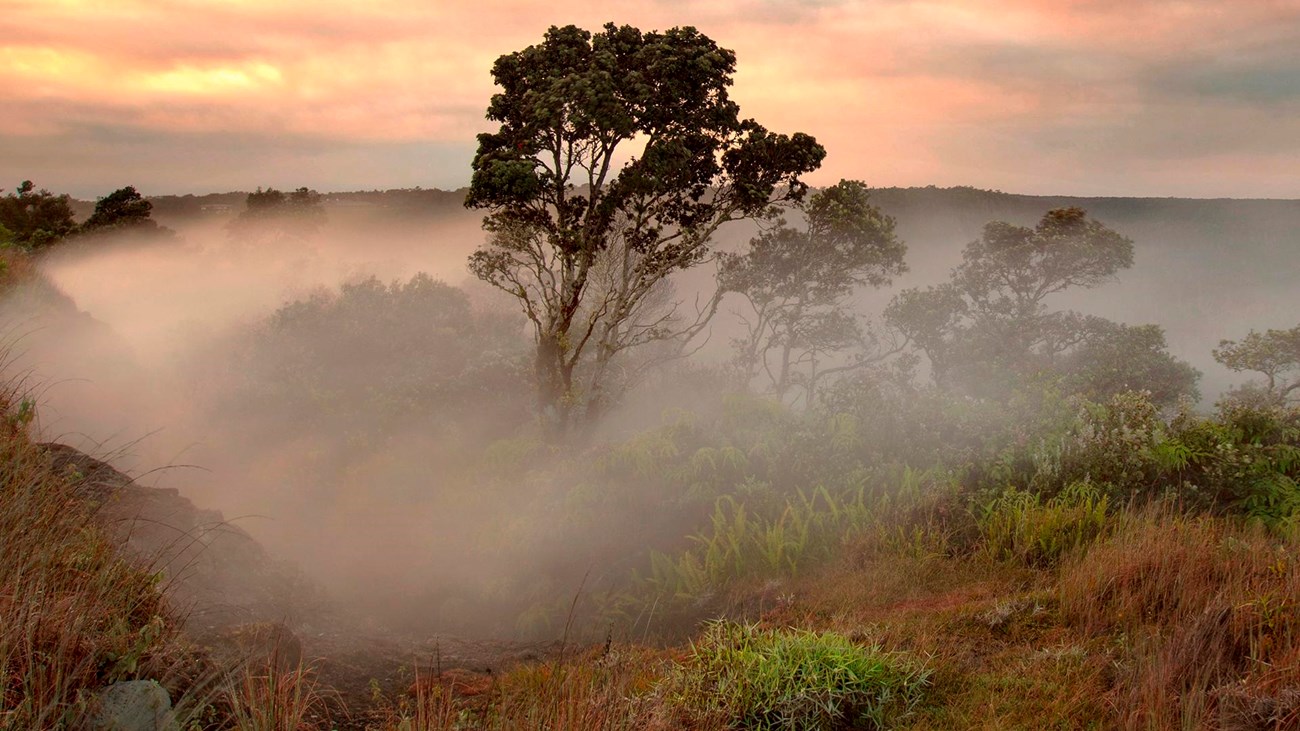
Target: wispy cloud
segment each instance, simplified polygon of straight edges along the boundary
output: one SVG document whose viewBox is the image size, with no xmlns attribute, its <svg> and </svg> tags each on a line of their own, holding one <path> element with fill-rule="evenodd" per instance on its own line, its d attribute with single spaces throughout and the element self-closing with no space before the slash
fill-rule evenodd
<svg viewBox="0 0 1300 731">
<path fill-rule="evenodd" d="M 347 187 L 462 183 L 492 85 L 489 70 L 494 57 L 536 41 L 549 24 L 576 23 L 593 29 L 608 20 L 651 28 L 694 24 L 739 55 L 735 95 L 745 111 L 774 129 L 815 133 L 832 152 L 818 181 L 860 176 L 873 184 L 967 184 L 1033 192 L 1295 196 L 1300 148 L 1300 4 L 1298 0 L 1078 0 L 1054 3 L 1025 0 L 750 0 L 545 3 L 499 0 L 478 3 L 192 0 L 16 1 L 0 16 L 0 88 L 6 89 L 5 114 L 0 115 L 0 148 L 6 173 L 88 196 L 129 182 L 156 191 L 196 188 L 196 181 L 328 185 Z M 424 170 L 400 163 L 414 158 L 444 167 Z"/>
</svg>

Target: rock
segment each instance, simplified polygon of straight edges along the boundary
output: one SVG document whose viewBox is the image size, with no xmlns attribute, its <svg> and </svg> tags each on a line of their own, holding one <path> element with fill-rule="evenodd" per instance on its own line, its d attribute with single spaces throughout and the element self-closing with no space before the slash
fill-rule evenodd
<svg viewBox="0 0 1300 731">
<path fill-rule="evenodd" d="M 179 731 L 179 726 L 171 710 L 171 702 L 168 692 L 156 682 L 151 680 L 136 680 L 116 683 L 102 690 L 97 697 L 97 706 L 89 727 L 95 731 Z"/>
<path fill-rule="evenodd" d="M 76 491 L 94 508 L 100 521 L 123 546 L 127 554 L 162 572 L 172 605 L 179 609 L 184 619 L 182 629 L 192 636 L 205 637 L 220 634 L 228 628 L 253 622 L 284 621 L 296 623 L 320 608 L 324 601 L 317 589 L 294 570 L 273 560 L 256 540 L 241 528 L 224 520 L 219 512 L 199 508 L 175 490 L 141 485 L 108 464 L 61 443 L 44 444 L 55 470 L 68 474 Z"/>
</svg>

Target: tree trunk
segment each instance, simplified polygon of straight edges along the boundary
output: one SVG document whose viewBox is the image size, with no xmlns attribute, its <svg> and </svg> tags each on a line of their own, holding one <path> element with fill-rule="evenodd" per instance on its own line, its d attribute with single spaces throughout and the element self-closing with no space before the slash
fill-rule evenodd
<svg viewBox="0 0 1300 731">
<path fill-rule="evenodd" d="M 538 339 L 535 364 L 539 420 L 548 437 L 557 439 L 563 437 L 569 428 L 572 412 L 572 367 L 566 363 L 565 352 L 561 344 L 561 336 L 554 333 L 545 333 Z"/>
</svg>

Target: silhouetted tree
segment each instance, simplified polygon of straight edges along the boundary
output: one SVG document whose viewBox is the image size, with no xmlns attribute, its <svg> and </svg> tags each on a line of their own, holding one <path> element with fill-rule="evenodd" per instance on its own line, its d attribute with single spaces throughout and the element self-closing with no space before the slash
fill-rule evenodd
<svg viewBox="0 0 1300 731">
<path fill-rule="evenodd" d="M 56 195 L 44 189 L 36 190 L 31 180 L 22 182 L 15 191 L 0 199 L 0 225 L 10 231 L 12 243 L 33 250 L 45 247 L 72 233 L 76 228 L 69 196 L 65 194 Z"/>
<path fill-rule="evenodd" d="M 806 219 L 804 229 L 791 228 L 786 222 L 751 239 L 747 250 L 740 254 L 722 254 L 719 258 L 719 290 L 740 293 L 753 311 L 745 317 L 746 335 L 736 341 L 737 359 L 747 383 L 761 370 L 769 376 L 773 393 L 783 397 L 800 386 L 806 404 L 812 404 L 817 382 L 825 376 L 878 361 L 880 355 L 865 328 L 846 303 L 859 287 L 888 285 L 892 277 L 907 270 L 903 260 L 906 247 L 894 234 L 894 221 L 871 204 L 867 186 L 862 182 L 844 180 L 811 196 L 803 210 Z M 827 361 L 852 349 L 848 363 Z"/>
<path fill-rule="evenodd" d="M 469 259 L 474 275 L 517 298 L 534 328 L 539 412 L 553 433 L 562 433 L 580 416 L 593 417 L 609 399 L 605 377 L 615 356 L 631 348 L 691 333 L 674 319 L 675 307 L 647 313 L 646 301 L 662 297 L 664 280 L 708 258 L 712 234 L 727 221 L 774 215 L 774 205 L 799 200 L 807 190 L 799 176 L 817 168 L 826 153 L 810 135 L 775 135 L 752 120 L 743 120 L 728 93 L 736 56 L 691 27 L 644 33 L 634 27 L 608 25 L 596 35 L 573 26 L 550 28 L 541 43 L 498 58 L 491 72 L 501 91 L 493 96 L 486 114 L 500 128 L 480 135 L 466 206 L 486 209 L 485 226 L 494 236 Z M 596 292 L 590 277 L 604 257 L 612 277 Z M 585 384 L 575 380 L 575 371 L 589 366 Z"/>
<path fill-rule="evenodd" d="M 287 239 L 294 240 L 309 238 L 319 232 L 325 222 L 325 215 L 320 194 L 303 186 L 288 193 L 273 188 L 259 189 L 248 194 L 246 200 L 246 208 L 228 225 L 228 233 L 232 239 L 255 244 L 264 244 Z"/>
<path fill-rule="evenodd" d="M 78 234 L 103 234 L 124 232 L 151 237 L 173 237 L 174 232 L 157 224 L 151 217 L 152 203 L 146 199 L 132 186 L 125 186 L 98 200 L 91 216 L 78 229 Z"/>
</svg>

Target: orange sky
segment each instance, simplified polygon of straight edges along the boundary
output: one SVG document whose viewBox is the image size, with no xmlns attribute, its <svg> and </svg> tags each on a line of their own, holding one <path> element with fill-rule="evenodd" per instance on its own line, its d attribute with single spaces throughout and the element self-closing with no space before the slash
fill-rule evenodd
<svg viewBox="0 0 1300 731">
<path fill-rule="evenodd" d="M 739 55 L 734 96 L 745 114 L 778 131 L 809 131 L 828 147 L 829 157 L 813 183 L 854 176 L 874 185 L 971 185 L 1017 192 L 1132 195 L 1300 197 L 1300 0 L 986 0 L 757 0 L 598 2 L 247 0 L 0 0 L 0 187 L 31 177 L 40 186 L 89 198 L 130 183 L 151 194 L 308 185 L 323 190 L 415 186 L 452 188 L 467 184 L 475 133 L 487 127 L 482 114 L 493 89 L 488 69 L 496 56 L 538 41 L 547 25 L 573 23 L 594 29 L 609 20 L 648 29 L 693 24 Z"/>
</svg>

